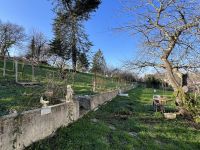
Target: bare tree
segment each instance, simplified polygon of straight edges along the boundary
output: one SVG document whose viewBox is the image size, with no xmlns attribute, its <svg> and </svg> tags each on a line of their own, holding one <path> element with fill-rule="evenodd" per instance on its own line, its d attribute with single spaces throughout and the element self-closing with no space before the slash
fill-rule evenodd
<svg viewBox="0 0 200 150">
<path fill-rule="evenodd" d="M 50 65 L 51 63 L 54 67 L 58 68 L 59 73 L 58 71 L 58 73 L 60 78 L 63 79 L 67 79 L 67 73 L 69 70 L 70 72 L 70 66 L 69 68 L 70 64 L 69 66 L 69 61 L 64 58 L 54 54 L 53 56 L 52 54 L 50 58 L 49 56 L 49 60 L 48 58 Z M 67 70 L 68 68 L 68 71 Z"/>
<path fill-rule="evenodd" d="M 176 104 L 183 108 L 187 108 L 192 102 L 188 95 L 187 74 L 190 70 L 196 69 L 200 67 L 200 51 L 199 47 L 200 37 L 200 0 L 190 0 L 192 1 L 184 0 L 129 0 L 123 2 L 126 13 L 133 15 L 133 21 L 124 26 L 119 29 L 124 29 L 132 31 L 132 33 L 137 34 L 143 38 L 143 47 L 140 52 L 140 56 L 132 61 L 127 62 L 128 67 L 132 67 L 132 69 L 142 68 L 149 67 L 153 67 L 156 69 L 165 69 L 169 82 L 173 88 L 176 93 Z"/>
<path fill-rule="evenodd" d="M 5 76 L 6 70 L 6 55 L 9 56 L 10 56 L 9 50 L 14 46 L 18 46 L 22 44 L 25 38 L 24 28 L 20 26 L 9 22 L 5 23 L 0 22 L 0 55 L 3 56 L 4 60 L 4 63 L 3 76 Z"/>
<path fill-rule="evenodd" d="M 41 32 L 34 30 L 31 36 L 30 37 L 28 56 L 37 61 L 37 62 L 41 61 L 44 57 L 44 56 L 48 54 L 48 50 L 49 48 L 47 43 L 48 41 L 44 34 Z"/>
</svg>

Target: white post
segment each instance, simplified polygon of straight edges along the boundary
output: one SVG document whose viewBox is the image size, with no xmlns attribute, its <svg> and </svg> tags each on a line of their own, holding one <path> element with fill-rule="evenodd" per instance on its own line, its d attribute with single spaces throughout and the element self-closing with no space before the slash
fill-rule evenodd
<svg viewBox="0 0 200 150">
<path fill-rule="evenodd" d="M 15 79 L 17 83 L 18 81 L 18 62 L 19 61 L 15 60 Z"/>
</svg>

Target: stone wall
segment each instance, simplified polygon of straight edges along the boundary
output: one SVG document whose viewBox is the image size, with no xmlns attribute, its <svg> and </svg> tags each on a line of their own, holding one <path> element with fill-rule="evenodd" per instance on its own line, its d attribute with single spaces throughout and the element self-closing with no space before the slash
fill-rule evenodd
<svg viewBox="0 0 200 150">
<path fill-rule="evenodd" d="M 79 101 L 79 105 L 85 109 L 88 110 L 92 110 L 96 108 L 100 105 L 101 105 L 106 102 L 111 100 L 118 95 L 119 91 L 120 90 L 116 90 L 108 92 L 107 92 L 95 95 L 89 96 L 82 96 L 76 97 L 76 100 Z M 125 87 L 127 88 L 123 88 L 122 87 L 121 92 L 125 92 L 130 90 L 134 87 Z"/>
<path fill-rule="evenodd" d="M 90 105 L 92 111 L 94 109 L 106 102 L 111 100 L 115 97 L 117 96 L 118 92 L 118 90 L 113 91 L 104 93 L 102 93 L 99 95 L 95 95 L 91 96 L 91 98 Z"/>
<path fill-rule="evenodd" d="M 0 118 L 0 150 L 11 150 L 15 149 L 19 150 L 41 139 L 43 139 L 49 136 L 59 128 L 62 126 L 66 126 L 79 118 L 83 116 L 83 114 L 79 114 L 80 112 L 80 107 L 82 107 L 88 111 L 94 109 L 117 96 L 118 90 L 109 92 L 103 93 L 97 95 L 81 97 L 76 97 L 74 102 L 63 103 L 61 104 L 50 106 L 46 108 L 27 111 L 20 114 L 13 114 L 1 117 Z M 122 91 L 129 91 L 132 87 L 122 89 Z"/>
<path fill-rule="evenodd" d="M 60 127 L 62 126 L 66 126 L 79 118 L 79 104 L 77 101 L 75 102 L 64 103 L 48 107 L 47 109 L 38 109 L 25 112 L 21 114 L 14 114 L 6 116 L 0 118 L 0 150 L 5 150 L 22 149 L 30 144 L 46 137 L 50 135 L 54 132 Z"/>
</svg>

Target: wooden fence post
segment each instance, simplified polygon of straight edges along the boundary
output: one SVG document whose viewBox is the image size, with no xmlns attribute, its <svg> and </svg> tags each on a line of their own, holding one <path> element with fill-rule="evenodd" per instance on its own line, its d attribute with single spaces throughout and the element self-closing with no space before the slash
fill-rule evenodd
<svg viewBox="0 0 200 150">
<path fill-rule="evenodd" d="M 6 56 L 4 56 L 4 60 L 3 73 L 3 77 L 7 76 L 6 75 Z"/>
<path fill-rule="evenodd" d="M 35 74 L 34 63 L 32 61 L 32 81 L 36 80 L 35 79 Z"/>
<path fill-rule="evenodd" d="M 18 82 L 18 62 L 19 61 L 15 60 L 15 81 Z"/>
</svg>

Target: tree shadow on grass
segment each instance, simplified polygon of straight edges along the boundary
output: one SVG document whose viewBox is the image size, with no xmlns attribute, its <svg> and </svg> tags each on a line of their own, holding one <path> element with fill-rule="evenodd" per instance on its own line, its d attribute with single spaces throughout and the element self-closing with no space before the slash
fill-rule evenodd
<svg viewBox="0 0 200 150">
<path fill-rule="evenodd" d="M 106 111 L 108 107 L 109 108 L 109 112 L 107 117 L 99 115 L 99 119 L 101 119 L 109 124 L 111 124 L 117 127 L 117 129 L 124 131 L 140 133 L 141 132 L 153 134 L 154 136 L 160 134 L 165 138 L 168 138 L 168 141 L 173 143 L 168 148 L 165 144 L 159 148 L 164 148 L 166 149 L 171 147 L 173 148 L 177 148 L 176 144 L 177 145 L 182 145 L 182 147 L 186 146 L 187 148 L 188 144 L 196 143 L 191 147 L 197 148 L 200 144 L 196 141 L 195 143 L 195 140 L 190 142 L 186 143 L 181 139 L 174 142 L 174 133 L 177 133 L 184 137 L 188 135 L 188 136 L 192 136 L 191 137 L 195 135 L 195 128 L 194 130 L 190 132 L 186 132 L 188 127 L 189 127 L 182 118 L 179 118 L 175 120 L 168 120 L 164 119 L 162 114 L 158 112 L 159 113 L 154 112 L 151 104 L 151 100 L 150 98 L 148 102 L 145 98 L 145 103 L 143 98 L 142 100 L 141 97 L 143 94 L 143 90 L 141 89 L 137 89 L 137 91 L 133 90 L 129 92 L 130 98 L 117 98 L 115 99 L 102 109 L 99 113 L 103 111 Z M 160 137 L 153 138 L 147 134 L 145 138 L 150 139 L 148 140 L 153 141 L 154 144 L 146 142 L 151 145 L 153 145 L 149 148 L 158 147 L 164 142 L 160 141 Z M 121 119 L 118 115 L 117 118 L 114 117 L 115 112 L 123 114 L 124 112 L 128 112 L 131 111 L 134 113 L 128 113 L 131 115 L 126 119 Z M 166 107 L 166 112 L 172 112 L 176 111 L 175 109 L 170 107 Z M 172 136 L 171 138 L 167 137 L 167 134 L 171 134 Z M 162 133 L 166 133 L 166 136 L 162 135 Z M 159 129 L 154 129 L 154 128 L 158 128 Z M 110 113 L 110 112 L 114 112 L 114 113 Z M 111 106 L 112 110 L 110 108 Z M 179 127 L 181 126 L 182 128 Z"/>
<path fill-rule="evenodd" d="M 185 124 L 185 120 L 179 118 L 175 120 L 164 120 L 162 113 L 154 113 L 151 105 L 151 101 L 152 95 L 150 91 L 146 92 L 150 94 L 145 93 L 146 91 L 140 88 L 129 91 L 129 97 L 118 97 L 113 100 L 105 105 L 101 106 L 96 112 L 91 112 L 75 123 L 70 126 L 58 130 L 57 135 L 52 138 L 47 139 L 34 144 L 29 149 L 64 149 L 81 149 L 85 150 L 102 149 L 111 149 L 115 150 L 122 149 L 168 149 L 199 149 L 200 134 L 198 130 L 195 129 L 187 124 Z M 89 121 L 94 118 L 98 119 L 96 123 Z M 109 129 L 110 124 L 116 128 L 114 129 Z M 124 114 L 127 118 L 121 118 Z"/>
</svg>

